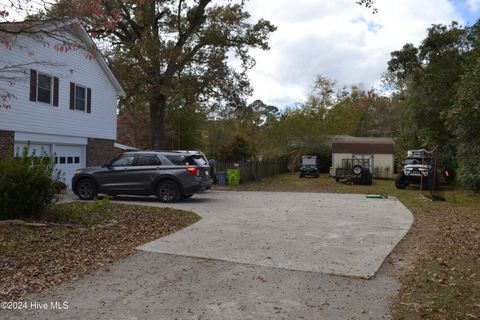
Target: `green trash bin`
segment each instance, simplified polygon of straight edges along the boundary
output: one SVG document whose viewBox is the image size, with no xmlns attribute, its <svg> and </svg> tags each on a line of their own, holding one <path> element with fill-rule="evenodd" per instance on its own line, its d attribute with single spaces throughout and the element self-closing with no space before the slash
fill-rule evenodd
<svg viewBox="0 0 480 320">
<path fill-rule="evenodd" d="M 240 169 L 238 168 L 234 168 L 230 169 L 227 169 L 228 184 L 234 186 L 239 185 L 240 183 Z"/>
</svg>

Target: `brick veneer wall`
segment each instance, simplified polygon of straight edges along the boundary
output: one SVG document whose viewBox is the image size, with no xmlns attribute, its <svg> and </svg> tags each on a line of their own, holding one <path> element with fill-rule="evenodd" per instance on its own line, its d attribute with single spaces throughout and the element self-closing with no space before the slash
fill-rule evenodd
<svg viewBox="0 0 480 320">
<path fill-rule="evenodd" d="M 100 139 L 93 138 L 89 138 L 86 149 L 86 166 L 96 166 L 103 165 L 115 158 L 114 140 Z"/>
<path fill-rule="evenodd" d="M 0 130 L 0 158 L 2 158 L 9 155 L 13 155 L 14 149 L 14 132 L 12 131 L 6 131 Z"/>
</svg>

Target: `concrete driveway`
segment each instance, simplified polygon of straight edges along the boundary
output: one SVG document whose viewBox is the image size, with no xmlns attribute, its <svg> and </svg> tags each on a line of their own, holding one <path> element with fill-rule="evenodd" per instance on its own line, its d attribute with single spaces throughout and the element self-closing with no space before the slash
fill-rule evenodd
<svg viewBox="0 0 480 320">
<path fill-rule="evenodd" d="M 182 319 L 188 320 L 213 319 L 387 319 L 389 300 L 399 288 L 398 282 L 382 270 L 369 280 L 361 279 L 372 277 L 386 256 L 409 229 L 413 219 L 411 213 L 395 199 L 367 199 L 361 195 L 249 192 L 222 192 L 214 191 L 197 196 L 187 201 L 168 206 L 197 212 L 203 217 L 201 221 L 175 234 L 141 246 L 134 254 L 115 263 L 106 270 L 102 270 L 59 288 L 53 293 L 29 297 L 28 300 L 37 302 L 68 301 L 69 310 L 20 310 L 4 313 L 8 319 Z M 165 206 L 152 199 L 145 198 L 124 202 L 157 206 Z"/>
<path fill-rule="evenodd" d="M 145 251 L 221 260 L 277 268 L 365 278 L 369 278 L 373 276 L 389 253 L 408 231 L 413 221 L 413 215 L 396 199 L 368 199 L 363 195 L 343 194 L 295 193 L 260 192 L 223 192 L 215 191 L 181 203 L 167 205 L 175 208 L 194 211 L 203 217 L 201 221 L 177 233 L 146 244 L 138 248 Z"/>
</svg>

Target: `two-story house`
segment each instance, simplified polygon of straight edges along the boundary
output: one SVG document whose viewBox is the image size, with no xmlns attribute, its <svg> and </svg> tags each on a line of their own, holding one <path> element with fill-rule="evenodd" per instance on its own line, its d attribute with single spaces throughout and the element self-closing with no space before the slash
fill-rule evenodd
<svg viewBox="0 0 480 320">
<path fill-rule="evenodd" d="M 8 102 L 10 108 L 0 108 L 0 157 L 15 154 L 23 149 L 27 144 L 38 154 L 43 151 L 54 157 L 56 165 L 64 174 L 65 182 L 69 185 L 72 177 L 76 169 L 88 166 L 105 164 L 115 156 L 114 145 L 116 134 L 118 98 L 125 95 L 118 81 L 82 25 L 76 19 L 60 23 L 56 22 L 50 26 L 48 23 L 26 22 L 3 24 L 1 30 L 11 28 L 13 32 L 2 35 L 2 39 L 10 39 L 0 44 L 0 70 L 7 70 L 0 74 L 0 90 L 9 94 Z M 15 32 L 30 24 L 29 34 Z M 45 33 L 32 32 L 44 27 Z"/>
</svg>

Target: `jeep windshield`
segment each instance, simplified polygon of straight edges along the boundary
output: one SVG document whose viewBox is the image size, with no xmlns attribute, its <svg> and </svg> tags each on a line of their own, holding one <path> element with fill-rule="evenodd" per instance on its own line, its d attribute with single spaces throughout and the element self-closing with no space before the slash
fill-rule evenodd
<svg viewBox="0 0 480 320">
<path fill-rule="evenodd" d="M 316 166 L 316 158 L 303 158 L 302 161 L 302 166 Z"/>
<path fill-rule="evenodd" d="M 405 161 L 405 165 L 423 165 L 421 164 L 428 165 L 432 165 L 432 159 L 411 158 L 407 158 Z"/>
</svg>

